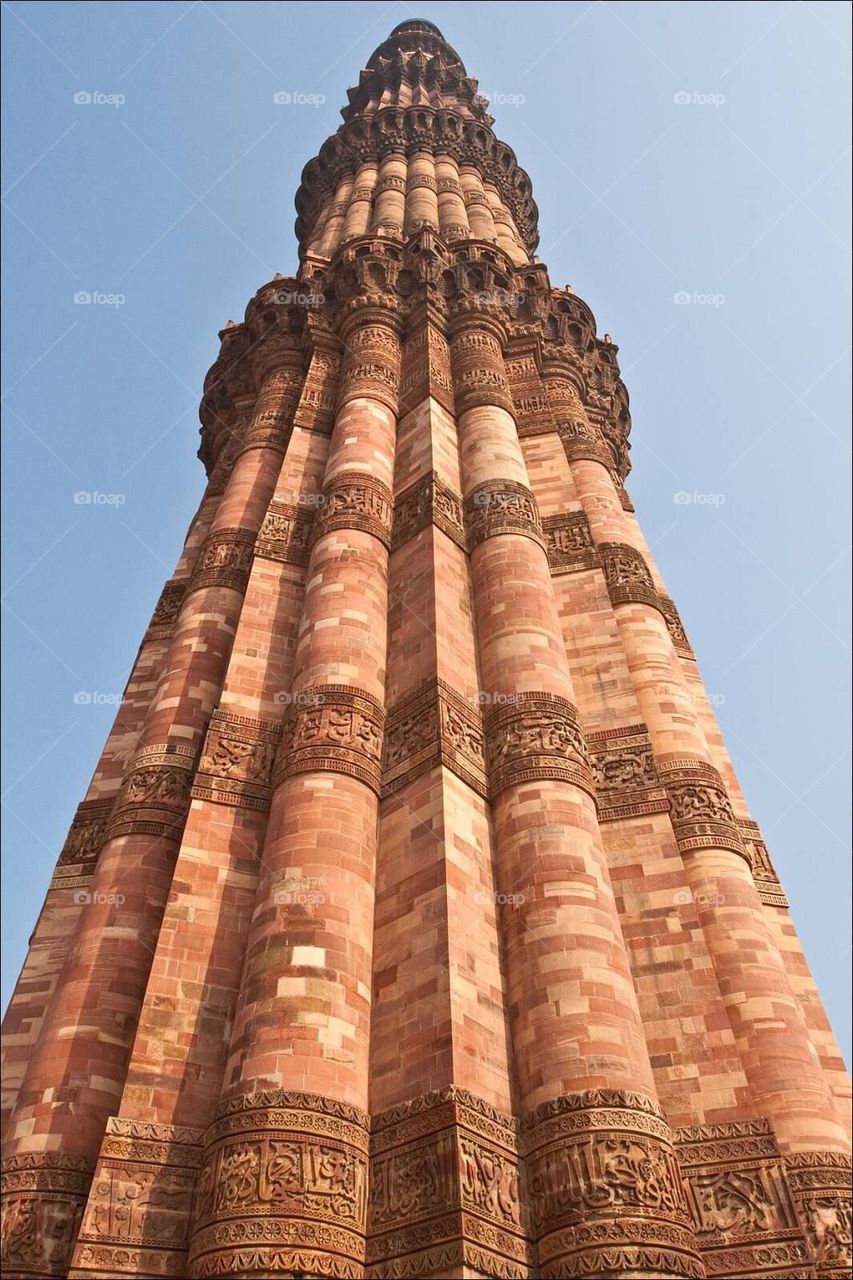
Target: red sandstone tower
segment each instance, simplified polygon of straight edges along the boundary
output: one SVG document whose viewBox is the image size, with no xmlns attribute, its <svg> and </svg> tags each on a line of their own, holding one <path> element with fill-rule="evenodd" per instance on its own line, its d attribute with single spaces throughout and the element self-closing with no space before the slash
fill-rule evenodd
<svg viewBox="0 0 853 1280">
<path fill-rule="evenodd" d="M 576 294 L 553 288 L 539 259 L 531 182 L 492 131 L 485 99 L 434 25 L 410 20 L 380 46 L 350 93 L 342 126 L 305 170 L 297 198 L 300 271 L 259 288 L 241 324 L 227 326 L 201 402 L 202 448 L 209 481 L 173 576 L 164 586 L 92 783 L 71 825 L 6 1021 L 5 1277 L 837 1277 L 850 1266 L 848 1080 L 758 828 L 750 817 L 680 624 L 626 496 L 630 414 L 613 347 Z"/>
</svg>

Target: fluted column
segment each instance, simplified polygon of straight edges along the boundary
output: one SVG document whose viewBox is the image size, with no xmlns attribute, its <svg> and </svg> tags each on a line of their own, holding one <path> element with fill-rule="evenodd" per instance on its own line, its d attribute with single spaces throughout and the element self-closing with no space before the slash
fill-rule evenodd
<svg viewBox="0 0 853 1280">
<path fill-rule="evenodd" d="M 451 156 L 438 154 L 435 159 L 435 173 L 437 185 L 437 197 L 440 233 L 448 241 L 467 238 L 470 233 L 468 217 L 459 176 L 459 170 L 456 160 Z"/>
<path fill-rule="evenodd" d="M 392 153 L 385 156 L 381 162 L 375 190 L 374 208 L 370 226 L 371 231 L 396 236 L 402 236 L 405 219 L 407 162 L 404 154 Z"/>
<path fill-rule="evenodd" d="M 320 256 L 332 258 L 342 239 L 347 212 L 354 184 L 353 175 L 347 175 L 338 183 L 325 222 L 317 250 Z"/>
<path fill-rule="evenodd" d="M 408 161 L 406 192 L 405 232 L 407 236 L 425 226 L 438 229 L 439 220 L 435 162 L 432 153 L 427 151 L 420 151 L 412 154 Z"/>
<path fill-rule="evenodd" d="M 787 1162 L 797 1169 L 816 1155 L 835 1171 L 836 1187 L 827 1194 L 831 1205 L 851 1147 L 754 883 L 747 852 L 721 775 L 714 766 L 692 695 L 674 648 L 653 574 L 620 502 L 606 447 L 578 404 L 564 441 L 573 481 L 601 561 L 637 699 L 652 742 L 657 767 L 669 799 L 672 824 L 750 1090 L 754 1114 L 768 1117 Z"/>
<path fill-rule="evenodd" d="M 384 701 L 388 558 L 400 341 L 390 315 L 381 310 L 355 312 L 340 333 L 346 348 L 339 405 L 327 463 L 316 539 L 311 551 L 295 659 L 292 706 L 273 779 L 274 792 L 220 1108 L 208 1134 L 190 1261 L 191 1275 L 267 1275 L 272 1270 L 329 1275 L 330 1254 L 356 1268 L 363 1263 L 367 1185 L 367 1084 L 375 858 Z"/>
<path fill-rule="evenodd" d="M 256 534 L 273 490 L 284 446 L 283 439 L 301 382 L 299 351 L 286 349 L 261 390 L 256 411 L 188 583 L 161 678 L 111 816 L 91 888 L 92 901 L 81 914 L 56 993 L 46 1013 L 43 1031 L 29 1064 L 8 1132 L 8 1193 L 16 1206 L 28 1202 L 18 1175 L 24 1168 L 40 1167 L 45 1186 L 66 1192 L 65 1164 L 76 1161 L 74 1194 L 39 1200 L 34 1212 L 48 1215 L 43 1230 L 54 1242 L 47 1274 L 65 1274 L 77 1220 L 108 1116 L 116 1110 L 186 815 L 197 753 L 219 692 L 238 619 Z M 59 1147 L 63 1153 L 57 1165 L 50 1153 Z M 11 1265 L 5 1275 L 25 1274 Z"/>
<path fill-rule="evenodd" d="M 377 179 L 377 164 L 369 161 L 361 166 L 356 175 L 349 200 L 349 206 L 346 213 L 342 239 L 345 241 L 366 234 L 370 224 L 371 204 Z"/>
<path fill-rule="evenodd" d="M 523 265 L 529 261 L 528 255 L 521 245 L 515 229 L 512 217 L 502 202 L 498 191 L 492 185 L 485 183 L 484 190 L 495 226 L 495 232 L 498 244 L 505 251 L 512 262 L 517 265 Z"/>
<path fill-rule="evenodd" d="M 451 340 L 463 486 L 482 683 L 487 709 L 484 720 L 486 762 L 492 799 L 499 889 L 514 908 L 504 914 L 503 930 L 514 1052 L 525 1136 L 534 1231 L 542 1276 L 626 1274 L 648 1276 L 696 1274 L 697 1261 L 668 1129 L 657 1101 L 638 1006 L 600 836 L 584 737 L 577 713 L 538 514 L 519 445 L 502 357 L 502 333 L 481 315 L 460 315 Z M 614 1190 L 605 1169 L 612 1143 L 632 1153 L 648 1172 L 627 1200 Z M 606 1252 L 593 1242 L 607 1240 Z M 575 1230 L 584 1223 L 586 1239 Z"/>
<path fill-rule="evenodd" d="M 472 238 L 497 242 L 497 234 L 494 220 L 481 175 L 477 169 L 468 165 L 462 165 L 458 170 Z"/>
</svg>

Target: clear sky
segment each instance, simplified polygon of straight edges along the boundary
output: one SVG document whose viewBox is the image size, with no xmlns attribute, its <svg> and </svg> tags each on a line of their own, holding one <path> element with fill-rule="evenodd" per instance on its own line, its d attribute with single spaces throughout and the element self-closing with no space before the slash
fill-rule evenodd
<svg viewBox="0 0 853 1280">
<path fill-rule="evenodd" d="M 340 122 L 339 111 L 369 54 L 397 23 L 418 15 L 436 22 L 492 100 L 497 129 L 531 175 L 540 212 L 541 254 L 556 285 L 572 284 L 617 343 L 632 403 L 634 471 L 628 483 L 647 537 L 690 634 L 754 817 L 763 828 L 836 1032 L 849 1052 L 848 627 L 849 135 L 849 7 L 839 3 L 321 3 L 12 3 L 5 4 L 6 238 L 5 341 L 5 696 L 3 1001 L 5 1005 L 75 807 L 87 788 L 142 633 L 204 486 L 196 453 L 199 391 L 227 319 L 238 320 L 259 284 L 296 266 L 293 199 L 302 167 Z M 75 504 L 78 492 L 122 498 Z M 104 300 L 75 304 L 79 292 Z"/>
</svg>

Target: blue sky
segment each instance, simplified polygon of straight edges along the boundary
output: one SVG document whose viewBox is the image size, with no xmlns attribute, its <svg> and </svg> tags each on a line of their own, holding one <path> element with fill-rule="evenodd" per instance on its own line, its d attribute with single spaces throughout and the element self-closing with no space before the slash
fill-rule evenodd
<svg viewBox="0 0 853 1280">
<path fill-rule="evenodd" d="M 531 175 L 540 212 L 541 249 L 555 285 L 572 284 L 617 343 L 632 403 L 634 471 L 628 483 L 647 537 L 687 626 L 755 819 L 764 830 L 831 1019 L 847 1053 L 850 1045 L 849 776 L 849 295 L 849 8 L 837 3 L 539 3 L 491 4 L 21 3 L 3 4 L 5 35 L 5 692 L 3 1005 L 9 995 L 68 824 L 88 784 L 139 641 L 204 485 L 197 450 L 199 388 L 218 350 L 217 332 L 275 272 L 295 270 L 293 198 L 302 167 L 340 122 L 339 110 L 371 51 L 399 21 L 418 15 L 436 22 L 495 104 L 496 129 Z M 122 501 L 74 504 L 78 492 L 119 495 Z M 275 105 L 280 92 L 321 100 Z M 80 305 L 79 292 L 107 299 Z"/>
</svg>

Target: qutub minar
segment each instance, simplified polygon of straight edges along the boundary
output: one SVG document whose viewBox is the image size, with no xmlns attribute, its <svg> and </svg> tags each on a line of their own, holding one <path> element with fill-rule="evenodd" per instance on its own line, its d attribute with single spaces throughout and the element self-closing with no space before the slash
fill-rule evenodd
<svg viewBox="0 0 853 1280">
<path fill-rule="evenodd" d="M 5 1277 L 843 1277 L 850 1262 L 848 1080 L 764 843 L 740 790 L 675 606 L 668 597 L 625 492 L 630 414 L 613 344 L 570 288 L 553 288 L 536 252 L 537 214 L 528 177 L 492 131 L 487 103 L 438 29 L 421 20 L 403 22 L 376 51 L 350 93 L 343 124 L 305 169 L 297 198 L 300 271 L 262 286 L 239 324 L 229 324 L 203 393 L 201 454 L 209 481 L 179 561 L 156 606 L 93 781 L 72 822 L 6 1021 Z"/>
</svg>

